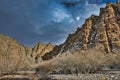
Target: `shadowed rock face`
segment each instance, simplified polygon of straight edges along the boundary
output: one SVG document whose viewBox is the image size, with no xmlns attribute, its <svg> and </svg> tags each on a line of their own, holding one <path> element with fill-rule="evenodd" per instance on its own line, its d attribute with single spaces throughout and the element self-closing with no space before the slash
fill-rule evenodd
<svg viewBox="0 0 120 80">
<path fill-rule="evenodd" d="M 61 46 L 57 46 L 49 53 L 45 54 L 42 58 L 45 60 L 52 58 L 52 57 L 62 53 L 67 53 L 67 52 L 71 53 L 77 51 L 86 50 L 90 48 L 99 48 L 99 49 L 108 53 L 114 53 L 118 51 L 119 51 L 120 47 L 120 5 L 119 3 L 115 5 L 111 4 L 112 3 L 107 3 L 106 7 L 105 8 L 101 8 L 100 11 L 100 12 L 99 16 L 94 16 L 93 14 L 90 18 L 86 19 L 85 23 L 83 24 L 81 28 L 78 28 L 76 32 L 74 34 L 70 34 L 66 41 L 64 41 L 66 42 L 60 45 Z"/>
</svg>

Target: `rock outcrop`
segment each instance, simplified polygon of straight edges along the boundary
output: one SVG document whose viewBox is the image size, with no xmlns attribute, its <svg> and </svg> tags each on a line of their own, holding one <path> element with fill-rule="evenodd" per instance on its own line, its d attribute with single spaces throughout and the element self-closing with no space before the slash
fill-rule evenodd
<svg viewBox="0 0 120 80">
<path fill-rule="evenodd" d="M 111 3 L 107 3 L 106 7 L 105 8 L 101 8 L 100 11 L 100 12 L 99 16 L 92 15 L 90 18 L 86 19 L 86 20 L 82 27 L 77 29 L 78 30 L 74 33 L 69 35 L 67 39 L 64 43 L 60 45 L 55 47 L 51 52 L 46 54 L 42 57 L 44 61 L 45 60 L 52 58 L 53 56 L 57 56 L 58 54 L 69 53 L 74 53 L 76 51 L 86 50 L 92 48 L 97 48 L 95 47 L 99 48 L 99 50 L 105 51 L 107 53 L 117 53 L 115 52 L 119 51 L 120 47 L 120 3 L 116 4 L 115 5 Z"/>
<path fill-rule="evenodd" d="M 55 46 L 50 43 L 47 44 L 39 43 L 37 44 L 36 44 L 32 50 L 31 55 L 32 58 L 34 58 L 35 62 L 36 63 L 40 62 L 42 60 L 41 57 L 45 55 L 47 53 L 53 50 L 54 47 Z"/>
</svg>

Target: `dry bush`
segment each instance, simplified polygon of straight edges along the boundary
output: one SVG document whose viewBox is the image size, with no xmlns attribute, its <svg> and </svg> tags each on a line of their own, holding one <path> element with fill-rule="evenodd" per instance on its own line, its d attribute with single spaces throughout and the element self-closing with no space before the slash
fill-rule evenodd
<svg viewBox="0 0 120 80">
<path fill-rule="evenodd" d="M 30 65 L 28 61 L 27 61 L 22 57 L 14 55 L 8 54 L 4 55 L 6 54 L 2 55 L 1 53 L 0 58 L 0 73 L 2 73 L 9 74 L 14 73 L 18 71 L 25 70 L 29 69 Z"/>
<path fill-rule="evenodd" d="M 77 73 L 75 74 L 82 73 L 92 73 L 99 69 L 103 66 L 104 66 L 103 60 L 105 56 L 99 52 L 95 53 L 93 49 L 93 52 L 92 50 L 88 50 L 88 51 L 81 53 L 83 52 L 79 53 L 79 52 L 73 54 L 63 55 L 58 59 L 58 63 L 56 64 L 57 68 L 57 70 L 61 71 L 61 73 L 66 73 L 64 74 L 71 73 L 72 74 Z"/>
<path fill-rule="evenodd" d="M 51 65 L 51 62 L 46 62 L 48 63 L 44 63 L 40 65 L 38 71 L 41 71 L 42 74 L 47 74 L 52 72 L 54 68 L 52 67 L 54 67 L 52 63 Z"/>
<path fill-rule="evenodd" d="M 49 72 L 63 73 L 66 74 L 73 74 L 77 73 L 75 74 L 82 73 L 93 73 L 98 70 L 103 68 L 104 67 L 109 67 L 120 64 L 120 55 L 119 53 L 113 54 L 107 54 L 97 50 L 87 50 L 89 51 L 84 51 L 73 53 L 75 54 L 70 54 L 64 55 L 64 54 L 57 58 L 51 59 L 53 60 L 46 61 L 40 64 L 43 64 L 39 66 L 39 70 L 42 72 L 48 73 Z"/>
<path fill-rule="evenodd" d="M 46 76 L 43 76 L 39 79 L 37 80 L 54 80 L 50 77 Z"/>
</svg>

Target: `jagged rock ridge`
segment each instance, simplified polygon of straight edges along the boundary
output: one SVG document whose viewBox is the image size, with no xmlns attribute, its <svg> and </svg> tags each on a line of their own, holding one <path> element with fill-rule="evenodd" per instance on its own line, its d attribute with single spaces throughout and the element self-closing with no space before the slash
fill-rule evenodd
<svg viewBox="0 0 120 80">
<path fill-rule="evenodd" d="M 50 53 L 45 54 L 42 58 L 45 60 L 52 58 L 52 57 L 62 53 L 67 53 L 67 52 L 71 53 L 77 51 L 86 50 L 86 49 L 98 47 L 99 49 L 108 53 L 114 53 L 118 51 L 119 51 L 120 47 L 120 3 L 115 4 L 115 5 L 111 3 L 107 3 L 106 7 L 105 8 L 101 8 L 100 11 L 100 12 L 99 16 L 92 15 L 90 18 L 86 19 L 86 20 L 82 27 L 77 29 L 77 30 L 74 34 L 70 34 L 67 39 L 64 43 L 60 45 L 55 47 Z"/>
<path fill-rule="evenodd" d="M 15 40 L 9 37 L 3 36 L 5 35 L 0 34 L 0 57 L 2 59 L 1 57 L 5 56 L 8 57 L 6 56 L 11 56 L 9 60 L 14 59 L 15 62 L 17 59 L 20 59 L 28 63 L 32 64 L 33 62 L 33 64 L 36 63 L 40 62 L 41 59 L 42 61 L 41 56 L 42 56 L 46 55 L 44 54 L 50 51 L 54 48 L 54 45 L 50 44 L 52 43 L 45 44 L 39 43 L 34 46 L 36 47 L 30 48 L 31 47 L 26 47 L 20 44 Z"/>
<path fill-rule="evenodd" d="M 47 53 L 53 50 L 54 47 L 55 46 L 50 43 L 46 44 L 41 43 L 37 43 L 34 47 L 33 49 L 32 47 L 31 56 L 33 59 L 34 57 L 35 63 L 41 62 L 39 61 L 43 60 L 40 58 L 45 55 Z"/>
</svg>

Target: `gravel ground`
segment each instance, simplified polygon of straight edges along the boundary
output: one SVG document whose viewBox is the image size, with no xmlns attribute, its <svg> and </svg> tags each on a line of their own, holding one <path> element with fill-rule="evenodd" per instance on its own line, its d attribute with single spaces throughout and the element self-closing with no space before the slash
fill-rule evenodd
<svg viewBox="0 0 120 80">
<path fill-rule="evenodd" d="M 79 74 L 78 76 L 74 75 L 51 75 L 49 76 L 53 78 L 51 79 L 64 80 L 120 80 L 120 74 Z"/>
<path fill-rule="evenodd" d="M 76 75 L 71 75 L 57 74 L 50 74 L 52 75 L 47 75 L 49 76 L 45 77 L 42 79 L 39 78 L 40 76 L 36 78 L 35 79 L 35 75 L 32 75 L 34 76 L 30 78 L 30 75 L 29 77 L 27 76 L 23 76 L 19 75 L 13 76 L 14 75 L 10 76 L 5 76 L 0 78 L 0 80 L 120 80 L 120 74 L 79 74 L 78 76 Z"/>
</svg>

